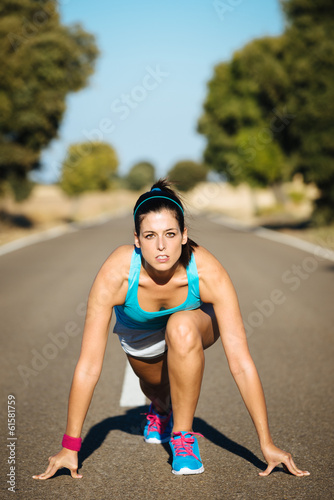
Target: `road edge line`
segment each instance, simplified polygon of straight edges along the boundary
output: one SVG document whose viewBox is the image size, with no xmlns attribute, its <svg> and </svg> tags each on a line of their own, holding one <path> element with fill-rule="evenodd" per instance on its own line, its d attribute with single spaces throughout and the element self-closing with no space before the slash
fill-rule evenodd
<svg viewBox="0 0 334 500">
<path fill-rule="evenodd" d="M 22 237 L 0 246 L 0 257 L 7 254 L 34 244 L 61 236 L 68 233 L 76 232 L 83 228 L 92 227 L 106 223 L 115 218 L 124 216 L 128 214 L 129 210 L 121 210 L 114 214 L 102 214 L 93 219 L 89 219 L 81 221 L 68 223 L 69 224 L 56 226 L 27 236 Z"/>
<path fill-rule="evenodd" d="M 64 234 L 77 231 L 78 230 L 70 225 L 64 226 L 56 226 L 50 229 L 43 231 L 17 239 L 13 241 L 0 246 L 0 256 L 5 255 L 12 252 L 40 242 L 55 238 Z"/>
<path fill-rule="evenodd" d="M 212 221 L 237 231 L 251 232 L 257 236 L 266 239 L 293 247 L 311 254 L 316 255 L 324 259 L 334 262 L 334 251 L 331 250 L 319 245 L 300 239 L 297 237 L 285 234 L 266 228 L 259 226 L 258 228 L 241 222 L 228 216 L 220 216 L 214 215 L 209 219 Z"/>
</svg>

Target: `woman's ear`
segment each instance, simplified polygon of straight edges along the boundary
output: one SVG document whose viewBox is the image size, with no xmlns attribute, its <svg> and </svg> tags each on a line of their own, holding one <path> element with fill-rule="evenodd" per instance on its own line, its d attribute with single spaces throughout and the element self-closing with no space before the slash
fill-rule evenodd
<svg viewBox="0 0 334 500">
<path fill-rule="evenodd" d="M 139 238 L 136 232 L 134 232 L 135 246 L 138 248 L 140 248 L 140 243 Z"/>
<path fill-rule="evenodd" d="M 186 229 L 185 227 L 182 235 L 182 245 L 186 244 L 188 239 L 187 231 L 187 227 Z"/>
</svg>

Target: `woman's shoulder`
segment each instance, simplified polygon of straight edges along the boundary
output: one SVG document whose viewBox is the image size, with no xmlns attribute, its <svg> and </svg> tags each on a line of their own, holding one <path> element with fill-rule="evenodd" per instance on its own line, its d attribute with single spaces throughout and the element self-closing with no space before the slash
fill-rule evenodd
<svg viewBox="0 0 334 500">
<path fill-rule="evenodd" d="M 201 281 L 212 282 L 213 279 L 215 283 L 219 278 L 225 278 L 228 274 L 226 270 L 219 260 L 208 250 L 202 246 L 197 246 L 193 251 L 196 263 L 199 278 Z"/>
<path fill-rule="evenodd" d="M 102 266 L 100 271 L 104 272 L 113 271 L 128 271 L 130 266 L 132 256 L 134 249 L 134 245 L 121 245 L 114 250 L 108 257 Z"/>
<path fill-rule="evenodd" d="M 125 260 L 131 259 L 134 249 L 134 245 L 132 244 L 126 244 L 118 247 L 110 254 L 106 262 L 110 260 L 117 260 L 121 259 L 122 261 Z"/>
<path fill-rule="evenodd" d="M 217 298 L 217 292 L 218 296 L 222 290 L 227 291 L 226 285 L 230 283 L 230 279 L 226 270 L 217 258 L 208 250 L 201 246 L 199 246 L 194 249 L 194 254 L 198 271 L 200 292 L 201 298 L 204 302 L 214 303 Z"/>
<path fill-rule="evenodd" d="M 128 279 L 131 260 L 134 249 L 134 245 L 123 245 L 118 247 L 110 254 L 101 267 L 97 275 L 97 279 L 102 283 L 106 283 L 114 289 L 122 288 L 122 286 Z"/>
<path fill-rule="evenodd" d="M 214 271 L 219 269 L 221 270 L 225 268 L 222 265 L 214 255 L 208 250 L 204 247 L 199 245 L 200 246 L 195 247 L 193 251 L 196 263 L 198 270 L 204 269 L 207 273 L 211 268 Z"/>
</svg>

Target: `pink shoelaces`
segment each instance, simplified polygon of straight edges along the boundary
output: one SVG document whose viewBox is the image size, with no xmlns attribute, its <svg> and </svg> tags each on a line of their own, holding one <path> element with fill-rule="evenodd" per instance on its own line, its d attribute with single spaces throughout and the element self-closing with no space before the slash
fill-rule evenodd
<svg viewBox="0 0 334 500">
<path fill-rule="evenodd" d="M 196 435 L 202 437 L 203 437 L 203 435 L 199 433 L 189 433 L 182 435 L 182 433 L 180 432 L 175 432 L 172 437 L 173 445 L 175 449 L 175 454 L 178 456 L 185 456 L 190 455 L 197 459 L 198 461 L 198 457 L 193 453 L 191 444 L 192 445 L 193 445 L 195 441 L 193 437 L 185 437 L 189 435 L 191 436 Z M 176 440 L 175 437 L 179 437 Z"/>
<path fill-rule="evenodd" d="M 167 415 L 163 417 L 155 414 L 148 414 L 147 417 L 150 423 L 149 424 L 149 430 L 151 431 L 153 430 L 159 432 L 157 433 L 162 433 L 165 429 L 166 425 L 169 421 L 170 415 Z"/>
</svg>

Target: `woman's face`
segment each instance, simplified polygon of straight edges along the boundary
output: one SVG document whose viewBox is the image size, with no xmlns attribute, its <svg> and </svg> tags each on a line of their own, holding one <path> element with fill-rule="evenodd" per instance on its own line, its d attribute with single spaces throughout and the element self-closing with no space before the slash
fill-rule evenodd
<svg viewBox="0 0 334 500">
<path fill-rule="evenodd" d="M 182 249 L 182 244 L 187 243 L 187 228 L 182 234 L 177 220 L 173 212 L 165 209 L 159 212 L 150 212 L 143 217 L 140 227 L 140 235 L 135 234 L 135 245 L 140 248 L 144 259 L 151 267 L 158 271 L 165 271 L 171 269 L 178 261 L 181 255 Z"/>
</svg>

